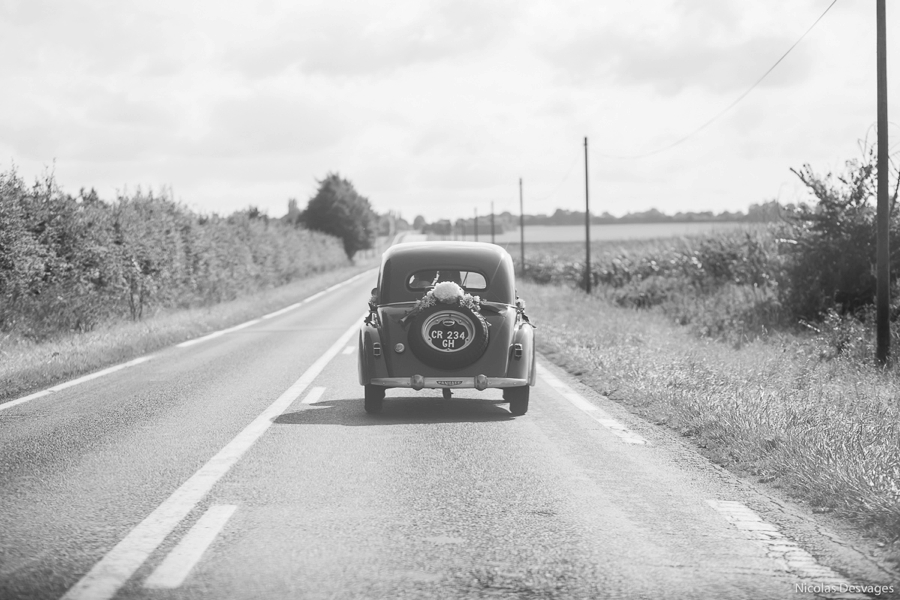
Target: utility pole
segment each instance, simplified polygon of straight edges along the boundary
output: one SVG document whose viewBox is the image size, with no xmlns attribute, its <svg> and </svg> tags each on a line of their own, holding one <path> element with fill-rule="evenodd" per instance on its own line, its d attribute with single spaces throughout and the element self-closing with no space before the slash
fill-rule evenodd
<svg viewBox="0 0 900 600">
<path fill-rule="evenodd" d="M 474 211 L 474 241 L 478 242 L 478 219 L 477 206 Z"/>
<path fill-rule="evenodd" d="M 889 292 L 890 280 L 888 178 L 888 119 L 887 96 L 886 39 L 886 0 L 877 0 L 876 4 L 877 22 L 876 26 L 877 52 L 877 229 L 876 266 L 877 283 L 876 292 L 876 360 L 883 366 L 888 364 L 890 352 Z"/>
<path fill-rule="evenodd" d="M 585 281 L 585 287 L 586 293 L 591 294 L 591 282 L 592 276 L 591 271 L 590 252 L 590 217 L 589 200 L 588 177 L 588 138 L 584 137 L 585 161 L 585 219 L 586 241 Z"/>
<path fill-rule="evenodd" d="M 495 243 L 495 232 L 494 209 L 494 203 L 492 200 L 491 205 L 490 225 L 491 227 L 491 244 Z"/>
<path fill-rule="evenodd" d="M 522 178 L 519 179 L 520 203 L 520 246 L 521 274 L 523 278 L 525 275 L 525 253 L 524 230 L 524 218 L 523 203 Z"/>
</svg>

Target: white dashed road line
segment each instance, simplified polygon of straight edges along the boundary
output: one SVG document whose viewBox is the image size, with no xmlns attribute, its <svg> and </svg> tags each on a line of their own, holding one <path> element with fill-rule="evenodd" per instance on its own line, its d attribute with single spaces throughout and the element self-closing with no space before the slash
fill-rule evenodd
<svg viewBox="0 0 900 600">
<path fill-rule="evenodd" d="M 870 596 L 852 591 L 854 587 L 849 581 L 830 569 L 819 564 L 814 557 L 780 532 L 777 527 L 764 521 L 751 509 L 739 502 L 733 501 L 707 500 L 708 504 L 739 530 L 743 531 L 748 538 L 758 540 L 765 545 L 769 557 L 783 562 L 787 570 L 796 574 L 801 578 L 807 581 L 806 585 L 814 591 L 817 587 L 828 598 L 865 599 Z"/>
<path fill-rule="evenodd" d="M 172 589 L 180 587 L 238 507 L 233 505 L 215 505 L 210 507 L 177 545 L 147 579 L 144 584 L 144 588 L 159 589 Z"/>
<path fill-rule="evenodd" d="M 325 387 L 319 386 L 312 388 L 302 402 L 303 404 L 307 404 L 309 405 L 314 404 L 320 400 L 326 389 Z"/>
<path fill-rule="evenodd" d="M 34 399 L 46 396 L 58 391 L 77 385 L 84 382 L 110 374 L 114 372 L 146 362 L 155 357 L 152 355 L 148 355 L 89 374 L 29 395 L 0 405 L 0 411 L 14 407 Z"/>
<path fill-rule="evenodd" d="M 608 429 L 626 443 L 635 444 L 647 444 L 646 440 L 623 425 L 597 406 L 587 400 L 545 368 L 538 364 L 537 369 L 539 377 L 575 406 L 583 411 L 596 421 Z"/>
<path fill-rule="evenodd" d="M 283 393 L 252 422 L 182 485 L 164 502 L 132 530 L 63 596 L 63 600 L 107 600 L 113 596 L 178 524 L 263 434 L 280 414 L 297 399 L 358 331 L 360 322 L 355 318 L 353 325 Z"/>
</svg>

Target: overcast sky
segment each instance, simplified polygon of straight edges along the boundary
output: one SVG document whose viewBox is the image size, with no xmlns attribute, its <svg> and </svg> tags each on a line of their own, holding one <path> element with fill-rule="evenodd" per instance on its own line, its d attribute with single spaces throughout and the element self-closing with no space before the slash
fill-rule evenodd
<svg viewBox="0 0 900 600">
<path fill-rule="evenodd" d="M 0 171 L 14 166 L 29 181 L 51 167 L 65 191 L 94 187 L 107 200 L 122 190 L 172 188 L 176 199 L 199 211 L 228 213 L 252 204 L 278 217 L 293 196 L 304 206 L 329 171 L 347 177 L 378 211 L 397 210 L 405 217 L 455 218 L 497 211 L 518 212 L 518 177 L 523 177 L 526 213 L 584 209 L 583 137 L 588 136 L 592 212 L 739 210 L 770 199 L 796 203 L 804 193 L 790 169 L 808 163 L 824 173 L 859 155 L 859 142 L 875 136 L 875 0 L 841 0 L 759 87 L 707 128 L 672 149 L 640 159 L 613 158 L 652 152 L 688 135 L 744 93 L 820 16 L 832 0 L 465 1 L 255 1 L 0 0 Z M 889 117 L 900 124 L 900 6 L 888 1 Z M 900 143 L 900 126 L 891 125 L 892 147 Z"/>
</svg>

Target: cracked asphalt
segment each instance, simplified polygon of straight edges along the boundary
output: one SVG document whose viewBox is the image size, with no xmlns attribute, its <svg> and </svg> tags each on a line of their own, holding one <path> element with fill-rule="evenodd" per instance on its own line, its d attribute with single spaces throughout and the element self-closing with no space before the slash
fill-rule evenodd
<svg viewBox="0 0 900 600">
<path fill-rule="evenodd" d="M 822 521 L 715 466 L 666 431 L 642 421 L 543 362 L 553 374 L 648 443 L 628 443 L 540 378 L 526 416 L 512 418 L 497 391 L 460 391 L 445 402 L 438 391 L 389 391 L 382 416 L 364 413 L 354 353 L 338 352 L 218 479 L 212 481 L 130 573 L 105 572 L 112 593 L 91 592 L 95 598 L 560 598 L 728 599 L 870 597 L 814 591 L 828 582 L 898 586 L 864 549 Z M 294 384 L 362 314 L 372 282 L 363 278 L 283 315 L 189 347 L 165 349 L 146 362 L 0 412 L 0 599 L 61 598 L 128 544 L 143 522 Z M 148 587 L 148 577 L 164 569 L 164 559 L 191 538 L 199 519 L 213 506 L 236 507 L 200 550 L 196 562 L 173 587 Z M 313 388 L 324 388 L 314 404 L 302 402 Z"/>
</svg>

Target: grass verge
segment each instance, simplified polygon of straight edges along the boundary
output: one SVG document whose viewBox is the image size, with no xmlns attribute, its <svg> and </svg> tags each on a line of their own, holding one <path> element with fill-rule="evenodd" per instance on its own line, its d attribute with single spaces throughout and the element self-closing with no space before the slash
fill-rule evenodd
<svg viewBox="0 0 900 600">
<path fill-rule="evenodd" d="M 827 512 L 851 522 L 891 547 L 888 552 L 895 564 L 900 560 L 900 418 L 900 383 L 895 376 L 840 357 L 824 361 L 810 340 L 786 334 L 736 347 L 694 336 L 688 328 L 676 326 L 662 312 L 624 308 L 572 288 L 519 282 L 519 294 L 528 301 L 528 312 L 538 326 L 538 349 L 587 384 L 656 424 L 664 425 L 693 440 L 713 460 L 737 472 L 783 489 L 793 498 L 809 502 L 814 512 Z"/>
<path fill-rule="evenodd" d="M 204 334 L 241 323 L 291 304 L 359 273 L 377 267 L 378 257 L 369 257 L 353 265 L 318 274 L 278 287 L 209 307 L 161 312 L 137 322 L 125 321 L 111 323 L 87 333 L 65 335 L 51 341 L 38 343 L 7 337 L 0 340 L 0 401 L 9 400 L 63 381 L 113 365 Z"/>
</svg>

